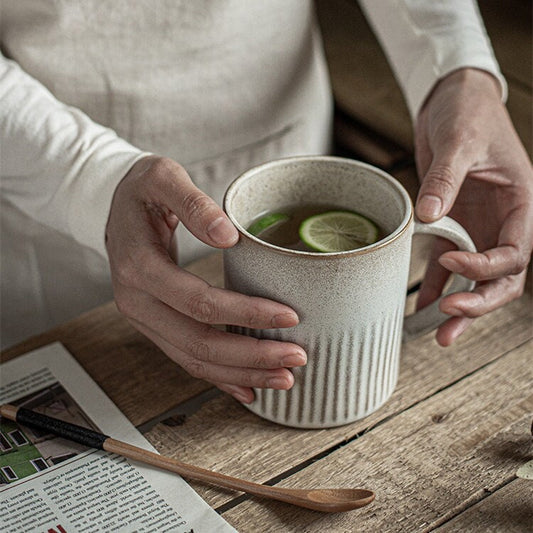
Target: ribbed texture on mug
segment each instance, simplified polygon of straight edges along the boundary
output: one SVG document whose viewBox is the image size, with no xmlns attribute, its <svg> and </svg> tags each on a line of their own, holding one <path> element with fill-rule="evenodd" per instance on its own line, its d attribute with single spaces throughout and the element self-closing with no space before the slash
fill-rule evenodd
<svg viewBox="0 0 533 533">
<path fill-rule="evenodd" d="M 248 408 L 263 417 L 279 423 L 297 427 L 328 427 L 342 425 L 364 417 L 379 408 L 392 394 L 398 378 L 401 329 L 404 306 L 393 310 L 378 322 L 369 323 L 366 328 L 346 332 L 334 337 L 325 330 L 307 339 L 308 364 L 304 367 L 294 369 L 295 384 L 290 391 L 278 391 L 270 389 L 255 389 L 256 400 Z M 273 338 L 272 331 L 233 327 L 230 331 L 260 338 Z M 282 330 L 277 330 L 275 338 L 279 340 L 289 340 Z"/>
</svg>

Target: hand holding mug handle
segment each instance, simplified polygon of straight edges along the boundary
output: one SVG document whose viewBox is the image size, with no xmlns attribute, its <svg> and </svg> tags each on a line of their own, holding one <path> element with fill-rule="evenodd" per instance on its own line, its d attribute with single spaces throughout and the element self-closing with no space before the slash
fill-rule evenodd
<svg viewBox="0 0 533 533">
<path fill-rule="evenodd" d="M 437 328 L 451 317 L 439 310 L 440 300 L 446 295 L 453 293 L 470 291 L 475 287 L 475 282 L 458 274 L 453 274 L 449 288 L 441 297 L 426 307 L 409 316 L 405 317 L 402 338 L 404 342 L 414 339 Z M 415 221 L 414 234 L 429 234 L 445 238 L 456 244 L 461 251 L 476 252 L 476 248 L 472 240 L 464 228 L 454 220 L 448 217 L 444 217 L 441 219 L 431 223 L 423 223 L 419 221 Z"/>
</svg>

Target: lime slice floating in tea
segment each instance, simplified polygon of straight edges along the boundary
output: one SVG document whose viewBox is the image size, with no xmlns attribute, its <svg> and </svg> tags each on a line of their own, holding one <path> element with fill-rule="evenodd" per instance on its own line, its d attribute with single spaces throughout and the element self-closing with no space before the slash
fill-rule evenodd
<svg viewBox="0 0 533 533">
<path fill-rule="evenodd" d="M 378 240 L 379 230 L 375 223 L 360 214 L 350 211 L 328 211 L 310 217 L 304 220 L 300 226 L 299 233 L 301 239 L 310 249 L 322 252 L 339 252 L 353 250 L 373 243 Z"/>
<path fill-rule="evenodd" d="M 281 222 L 287 221 L 289 219 L 289 215 L 281 213 L 270 213 L 260 218 L 251 224 L 248 229 L 248 232 L 255 236 L 257 236 L 264 231 L 269 228 Z"/>
</svg>

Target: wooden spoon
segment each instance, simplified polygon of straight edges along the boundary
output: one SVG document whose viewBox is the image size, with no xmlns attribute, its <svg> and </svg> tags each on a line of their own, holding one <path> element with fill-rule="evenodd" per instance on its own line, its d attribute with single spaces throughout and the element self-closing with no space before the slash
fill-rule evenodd
<svg viewBox="0 0 533 533">
<path fill-rule="evenodd" d="M 93 448 L 101 449 L 144 463 L 177 473 L 187 478 L 262 497 L 281 501 L 313 510 L 325 512 L 339 512 L 352 510 L 370 504 L 376 498 L 372 491 L 364 489 L 336 488 L 330 489 L 295 489 L 263 485 L 194 466 L 148 451 L 86 428 L 59 420 L 27 409 L 5 404 L 0 407 L 0 415 L 24 425 L 36 427 Z"/>
</svg>

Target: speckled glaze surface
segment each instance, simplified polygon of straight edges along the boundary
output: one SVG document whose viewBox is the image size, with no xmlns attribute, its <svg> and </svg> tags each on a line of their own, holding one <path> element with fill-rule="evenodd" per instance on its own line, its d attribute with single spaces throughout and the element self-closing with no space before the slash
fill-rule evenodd
<svg viewBox="0 0 533 533">
<path fill-rule="evenodd" d="M 247 407 L 256 414 L 280 424 L 304 428 L 321 428 L 342 425 L 364 417 L 376 410 L 390 397 L 397 383 L 412 235 L 414 230 L 413 209 L 409 196 L 397 181 L 379 169 L 353 160 L 324 156 L 292 158 L 270 162 L 245 173 L 230 186 L 224 199 L 224 208 L 241 233 L 238 245 L 224 251 L 225 287 L 247 294 L 266 297 L 289 305 L 299 314 L 299 326 L 286 329 L 254 330 L 232 326 L 232 331 L 257 337 L 292 341 L 302 346 L 309 354 L 306 367 L 294 369 L 295 384 L 289 392 L 257 388 L 255 401 Z M 288 250 L 263 242 L 245 230 L 258 215 L 305 203 L 334 205 L 362 213 L 377 222 L 387 236 L 375 244 L 353 251 L 327 254 Z M 442 319 L 435 308 L 429 316 L 413 315 L 404 334 L 410 338 L 435 327 Z M 418 230 L 450 237 L 462 247 L 472 249 L 473 245 L 462 228 L 434 227 L 418 223 Z M 464 279 L 457 280 L 452 290 L 466 290 L 470 285 Z"/>
</svg>

